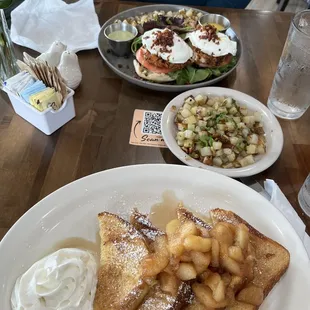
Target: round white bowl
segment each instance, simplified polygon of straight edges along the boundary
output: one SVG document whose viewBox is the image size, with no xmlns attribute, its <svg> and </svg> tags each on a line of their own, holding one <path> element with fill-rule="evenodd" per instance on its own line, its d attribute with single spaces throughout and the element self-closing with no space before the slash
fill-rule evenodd
<svg viewBox="0 0 310 310">
<path fill-rule="evenodd" d="M 283 146 L 283 133 L 280 124 L 276 118 L 266 106 L 254 98 L 244 93 L 232 89 L 217 87 L 204 87 L 187 91 L 175 97 L 166 107 L 162 116 L 162 134 L 167 146 L 174 155 L 184 163 L 189 166 L 201 168 L 217 172 L 234 178 L 254 175 L 263 171 L 270 167 L 277 159 L 281 153 Z M 191 95 L 195 96 L 199 94 L 202 94 L 210 96 L 225 96 L 234 98 L 240 106 L 246 106 L 249 110 L 261 112 L 262 118 L 262 122 L 264 127 L 266 138 L 266 145 L 267 149 L 265 154 L 255 156 L 255 163 L 246 167 L 225 169 L 218 167 L 206 165 L 199 161 L 188 156 L 178 145 L 176 141 L 177 128 L 174 121 L 178 110 L 183 104 L 185 99 Z"/>
</svg>

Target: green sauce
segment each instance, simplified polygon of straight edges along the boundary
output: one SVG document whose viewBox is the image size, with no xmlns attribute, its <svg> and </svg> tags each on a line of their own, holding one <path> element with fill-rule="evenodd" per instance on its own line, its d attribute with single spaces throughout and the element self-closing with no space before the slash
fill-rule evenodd
<svg viewBox="0 0 310 310">
<path fill-rule="evenodd" d="M 115 31 L 109 34 L 108 37 L 109 39 L 117 41 L 126 41 L 130 40 L 134 38 L 134 34 L 128 31 L 123 31 L 119 30 L 121 31 Z"/>
</svg>

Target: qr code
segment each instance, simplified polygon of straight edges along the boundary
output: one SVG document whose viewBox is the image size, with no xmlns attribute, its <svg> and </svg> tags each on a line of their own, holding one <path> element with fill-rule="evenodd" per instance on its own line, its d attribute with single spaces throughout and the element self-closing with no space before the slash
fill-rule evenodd
<svg viewBox="0 0 310 310">
<path fill-rule="evenodd" d="M 160 112 L 145 111 L 144 114 L 143 122 L 142 127 L 142 134 L 149 134 L 158 135 L 162 135 L 161 128 L 161 123 L 162 113 Z"/>
</svg>

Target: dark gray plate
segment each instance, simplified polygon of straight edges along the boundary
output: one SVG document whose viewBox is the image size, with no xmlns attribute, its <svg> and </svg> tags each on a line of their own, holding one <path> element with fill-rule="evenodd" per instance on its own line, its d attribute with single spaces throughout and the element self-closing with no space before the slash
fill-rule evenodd
<svg viewBox="0 0 310 310">
<path fill-rule="evenodd" d="M 111 53 L 108 41 L 104 35 L 104 29 L 118 19 L 122 20 L 126 18 L 131 17 L 145 13 L 162 10 L 166 11 L 177 11 L 184 8 L 187 10 L 191 8 L 178 5 L 173 5 L 159 4 L 157 5 L 152 5 L 142 6 L 124 11 L 110 18 L 102 27 L 98 39 L 98 48 L 102 57 L 107 64 L 116 74 L 130 82 L 145 88 L 159 91 L 176 92 L 186 91 L 190 89 L 212 85 L 220 81 L 230 74 L 235 69 L 239 62 L 242 50 L 241 42 L 232 28 L 227 29 L 226 34 L 230 36 L 232 40 L 237 41 L 237 62 L 234 68 L 218 77 L 206 81 L 188 85 L 177 85 L 153 83 L 148 81 L 143 80 L 137 77 L 133 66 L 134 54 L 126 58 L 117 56 Z M 203 13 L 207 12 L 195 9 L 195 10 Z"/>
</svg>

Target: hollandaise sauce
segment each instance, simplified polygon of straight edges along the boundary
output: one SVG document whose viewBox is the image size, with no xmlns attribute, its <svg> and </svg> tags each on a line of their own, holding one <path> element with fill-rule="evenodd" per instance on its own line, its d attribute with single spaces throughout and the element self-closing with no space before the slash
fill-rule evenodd
<svg viewBox="0 0 310 310">
<path fill-rule="evenodd" d="M 206 26 L 207 24 L 212 26 L 216 28 L 218 32 L 219 31 L 220 32 L 225 30 L 225 27 L 217 23 L 207 23 Z"/>
<path fill-rule="evenodd" d="M 134 38 L 134 34 L 128 31 L 124 31 L 120 30 L 121 31 L 115 31 L 109 34 L 108 37 L 109 39 L 117 41 L 126 41 L 130 40 Z"/>
</svg>

